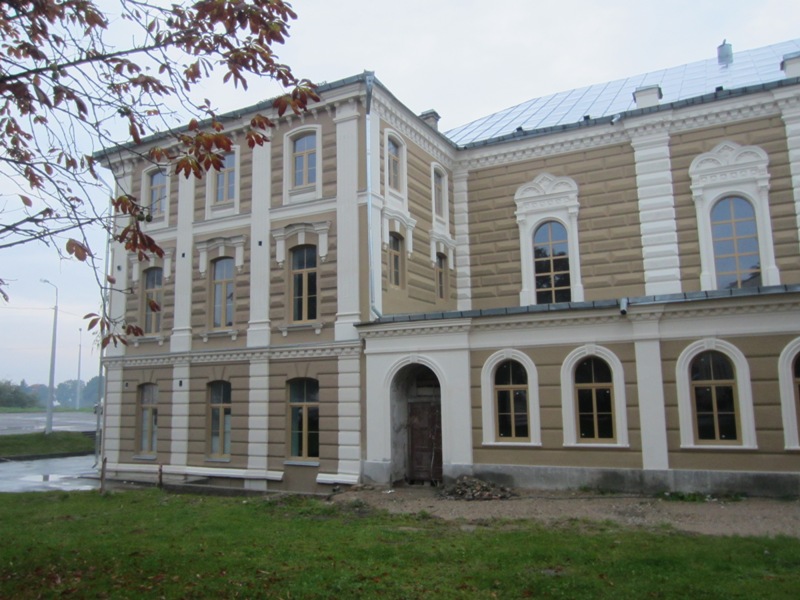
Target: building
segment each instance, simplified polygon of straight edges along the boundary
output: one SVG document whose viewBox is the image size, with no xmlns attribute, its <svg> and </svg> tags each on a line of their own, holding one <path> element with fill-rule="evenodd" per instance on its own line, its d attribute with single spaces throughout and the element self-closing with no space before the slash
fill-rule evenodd
<svg viewBox="0 0 800 600">
<path fill-rule="evenodd" d="M 440 481 L 466 473 L 517 486 L 800 494 L 800 441 L 798 437 L 800 370 L 800 39 L 737 54 L 725 43 L 710 60 L 532 100 L 445 133 L 437 131 L 437 113 L 413 114 L 369 72 L 320 87 L 321 100 L 306 115 L 278 117 L 269 145 L 249 149 L 242 136 L 220 171 L 199 180 L 181 178 L 121 147 L 107 155 L 121 190 L 143 198 L 154 218 L 145 228 L 166 250 L 164 258 L 141 263 L 117 247 L 112 251 L 112 272 L 130 291 L 112 298 L 112 313 L 144 327 L 145 336 L 108 351 L 104 454 L 110 476 L 205 482 L 253 490 L 325 491 L 338 484 Z M 272 110 L 264 103 L 226 116 L 227 131 L 243 129 L 252 113 Z M 150 299 L 162 304 L 162 312 L 151 312 Z"/>
</svg>

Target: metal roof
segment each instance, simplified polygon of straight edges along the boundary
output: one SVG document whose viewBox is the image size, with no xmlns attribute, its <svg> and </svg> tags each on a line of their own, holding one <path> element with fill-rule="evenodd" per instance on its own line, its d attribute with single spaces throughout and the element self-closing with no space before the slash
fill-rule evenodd
<svg viewBox="0 0 800 600">
<path fill-rule="evenodd" d="M 716 55 L 709 59 L 617 80 L 553 94 L 533 99 L 448 131 L 444 134 L 455 144 L 462 146 L 512 134 L 520 128 L 527 132 L 534 130 L 576 123 L 588 116 L 592 119 L 606 117 L 636 109 L 633 93 L 637 88 L 659 85 L 663 93 L 662 105 L 714 93 L 719 87 L 728 90 L 769 83 L 786 78 L 780 67 L 783 56 L 800 51 L 800 38 L 752 50 L 733 52 L 733 63 L 721 66 Z"/>
</svg>

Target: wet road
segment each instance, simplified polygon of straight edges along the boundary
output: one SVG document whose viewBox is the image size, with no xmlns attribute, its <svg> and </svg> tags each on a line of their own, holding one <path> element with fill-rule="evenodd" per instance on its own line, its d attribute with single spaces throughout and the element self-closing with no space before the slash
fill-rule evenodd
<svg viewBox="0 0 800 600">
<path fill-rule="evenodd" d="M 46 420 L 46 412 L 36 413 L 0 413 L 0 435 L 21 434 L 33 433 L 39 431 L 44 431 Z M 96 426 L 96 415 L 91 412 L 53 412 L 53 431 L 94 431 Z"/>
<path fill-rule="evenodd" d="M 24 461 L 16 461 L 0 462 L 0 492 L 73 491 L 95 490 L 99 488 L 99 478 L 97 470 L 93 469 L 94 459 L 93 455 L 75 457 Z"/>
</svg>

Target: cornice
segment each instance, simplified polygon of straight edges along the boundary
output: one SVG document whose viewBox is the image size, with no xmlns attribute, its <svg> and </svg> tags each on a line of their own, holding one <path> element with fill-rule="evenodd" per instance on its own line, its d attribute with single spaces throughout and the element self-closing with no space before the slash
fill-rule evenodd
<svg viewBox="0 0 800 600">
<path fill-rule="evenodd" d="M 391 101 L 378 94 L 374 94 L 372 106 L 377 115 L 391 127 L 400 133 L 429 154 L 446 168 L 452 170 L 455 166 L 455 151 L 444 141 L 431 136 L 430 128 L 420 123 L 413 114 L 411 119 L 400 113 Z"/>
<path fill-rule="evenodd" d="M 674 118 L 672 125 L 672 132 L 679 132 L 710 127 L 759 118 L 775 116 L 780 116 L 781 111 L 772 94 L 760 94 L 731 100 L 724 100 L 696 107 L 688 107 L 673 112 Z"/>
<path fill-rule="evenodd" d="M 394 322 L 370 325 L 366 328 L 362 328 L 359 332 L 362 338 L 407 337 L 406 336 L 439 334 L 468 333 L 472 329 L 473 320 L 432 320 L 430 321 Z"/>
<path fill-rule="evenodd" d="M 320 358 L 356 357 L 360 355 L 362 350 L 359 342 L 341 342 L 330 344 L 320 344 L 265 348 L 241 349 L 227 351 L 193 352 L 145 356 L 104 358 L 103 363 L 109 368 L 150 368 L 162 366 L 190 366 L 196 364 L 225 363 L 263 361 L 272 361 Z"/>
</svg>

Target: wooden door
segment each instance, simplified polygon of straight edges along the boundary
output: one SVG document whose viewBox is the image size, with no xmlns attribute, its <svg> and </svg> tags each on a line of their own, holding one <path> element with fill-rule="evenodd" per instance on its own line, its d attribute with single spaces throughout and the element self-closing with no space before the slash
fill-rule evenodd
<svg viewBox="0 0 800 600">
<path fill-rule="evenodd" d="M 441 414 L 439 402 L 411 402 L 408 406 L 408 442 L 409 454 L 407 478 L 409 483 L 438 482 L 442 481 Z"/>
</svg>

